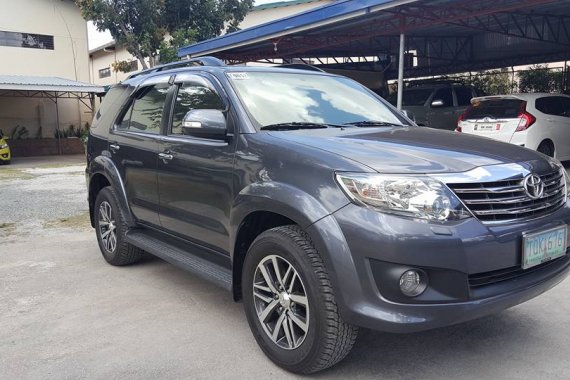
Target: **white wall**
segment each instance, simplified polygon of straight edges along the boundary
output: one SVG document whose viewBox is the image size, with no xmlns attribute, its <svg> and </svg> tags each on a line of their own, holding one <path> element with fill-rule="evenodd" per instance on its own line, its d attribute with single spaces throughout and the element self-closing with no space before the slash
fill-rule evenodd
<svg viewBox="0 0 570 380">
<path fill-rule="evenodd" d="M 85 20 L 81 16 L 79 10 L 72 0 L 0 0 L 0 30 L 7 31 L 42 34 L 54 36 L 55 50 L 0 46 L 0 73 L 17 75 L 54 76 L 86 82 L 89 82 L 87 32 Z"/>
<path fill-rule="evenodd" d="M 81 16 L 79 9 L 72 0 L 0 0 L 0 31 L 41 34 L 54 36 L 54 50 L 0 46 L 0 75 L 52 76 L 85 82 L 90 82 L 86 21 Z M 42 138 L 53 138 L 56 127 L 55 103 L 48 99 L 38 99 L 7 97 L 0 97 L 0 127 L 6 134 L 10 134 L 16 125 L 25 126 L 30 132 L 29 137 L 34 138 L 38 134 L 40 124 L 42 128 Z M 72 124 L 77 127 L 91 121 L 92 115 L 83 104 L 76 100 L 59 99 L 60 129 L 66 129 Z"/>
<path fill-rule="evenodd" d="M 274 8 L 260 9 L 255 9 L 246 16 L 239 26 L 242 29 L 248 28 L 257 25 L 296 14 L 299 13 L 334 2 L 334 0 L 321 0 L 308 3 L 297 4 L 288 6 L 282 6 Z"/>
<path fill-rule="evenodd" d="M 125 61 L 138 61 L 135 57 L 130 54 L 126 49 L 119 45 L 115 45 L 114 49 L 110 48 L 103 50 L 101 50 L 91 53 L 90 58 L 90 74 L 91 82 L 100 85 L 104 86 L 118 83 L 126 79 L 130 75 L 135 72 L 127 73 L 113 71 L 112 65 L 114 62 Z M 99 70 L 104 69 L 105 68 L 111 68 L 111 77 L 99 78 Z M 137 62 L 139 70 L 135 71 L 136 72 L 142 70 L 142 63 Z M 147 61 L 147 65 L 149 65 L 148 60 Z"/>
</svg>

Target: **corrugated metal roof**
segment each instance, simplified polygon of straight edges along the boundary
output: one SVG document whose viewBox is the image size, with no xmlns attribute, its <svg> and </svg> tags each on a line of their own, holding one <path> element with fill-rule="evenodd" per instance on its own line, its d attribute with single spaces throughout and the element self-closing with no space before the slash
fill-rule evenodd
<svg viewBox="0 0 570 380">
<path fill-rule="evenodd" d="M 314 8 L 301 13 L 289 16 L 262 24 L 183 47 L 178 50 L 178 57 L 190 56 L 195 57 L 216 53 L 220 51 L 253 44 L 262 41 L 267 41 L 272 38 L 277 38 L 302 31 L 357 18 L 364 15 L 368 16 L 383 9 L 397 6 L 403 4 L 415 3 L 421 0 L 340 0 Z"/>
<path fill-rule="evenodd" d="M 253 11 L 257 11 L 267 9 L 285 7 L 295 5 L 310 3 L 324 1 L 322 0 L 288 0 L 284 1 L 281 1 L 263 4 L 253 7 Z"/>
<path fill-rule="evenodd" d="M 72 92 L 95 93 L 100 93 L 104 92 L 104 87 L 95 85 L 88 83 L 77 81 L 56 77 L 26 76 L 9 75 L 0 75 L 0 90 L 40 91 L 59 92 Z"/>
</svg>

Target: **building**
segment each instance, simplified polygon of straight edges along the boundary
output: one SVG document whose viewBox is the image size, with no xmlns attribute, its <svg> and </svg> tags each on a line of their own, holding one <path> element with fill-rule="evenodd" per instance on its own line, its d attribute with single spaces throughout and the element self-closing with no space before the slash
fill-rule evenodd
<svg viewBox="0 0 570 380">
<path fill-rule="evenodd" d="M 93 49 L 89 51 L 90 61 L 89 69 L 91 82 L 103 86 L 114 84 L 125 80 L 129 75 L 142 69 L 140 62 L 123 47 L 114 42 L 110 42 L 106 44 Z M 282 1 L 260 5 L 255 7 L 246 16 L 240 24 L 240 28 L 243 29 L 302 12 L 335 1 L 333 0 L 293 0 L 291 1 Z M 120 72 L 115 72 L 112 67 L 113 63 L 121 61 L 132 62 L 132 71 L 128 73 Z"/>
<path fill-rule="evenodd" d="M 89 62 L 86 21 L 82 17 L 79 9 L 72 0 L 0 0 L 0 57 L 0 128 L 9 138 L 18 129 L 28 131 L 20 137 L 31 139 L 42 138 L 54 138 L 57 130 L 68 131 L 71 126 L 76 130 L 92 120 L 90 106 L 91 95 L 99 89 L 90 85 Z"/>
</svg>

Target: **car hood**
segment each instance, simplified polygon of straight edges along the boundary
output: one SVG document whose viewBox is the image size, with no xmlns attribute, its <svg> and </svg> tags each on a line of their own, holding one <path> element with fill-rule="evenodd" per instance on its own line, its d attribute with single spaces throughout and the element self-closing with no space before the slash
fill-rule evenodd
<svg viewBox="0 0 570 380">
<path fill-rule="evenodd" d="M 454 132 L 420 127 L 398 128 L 385 128 L 359 128 L 304 130 L 294 131 L 270 132 L 273 136 L 346 157 L 365 165 L 376 171 L 386 173 L 450 173 L 463 172 L 481 166 L 540 160 L 544 160 L 543 156 L 531 150 L 481 137 L 472 136 Z"/>
</svg>

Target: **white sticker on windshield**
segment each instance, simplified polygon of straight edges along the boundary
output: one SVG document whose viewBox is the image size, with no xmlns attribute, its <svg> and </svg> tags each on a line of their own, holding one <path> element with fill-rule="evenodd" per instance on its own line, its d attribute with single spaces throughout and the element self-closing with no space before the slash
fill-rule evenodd
<svg viewBox="0 0 570 380">
<path fill-rule="evenodd" d="M 249 79 L 249 78 L 246 72 L 229 72 L 227 74 L 230 79 L 237 80 L 245 80 Z"/>
</svg>

